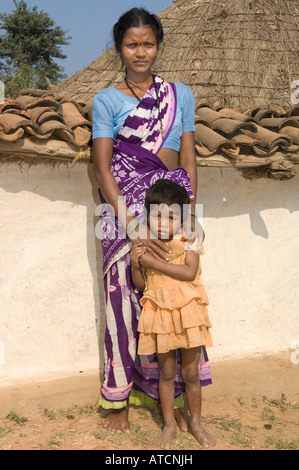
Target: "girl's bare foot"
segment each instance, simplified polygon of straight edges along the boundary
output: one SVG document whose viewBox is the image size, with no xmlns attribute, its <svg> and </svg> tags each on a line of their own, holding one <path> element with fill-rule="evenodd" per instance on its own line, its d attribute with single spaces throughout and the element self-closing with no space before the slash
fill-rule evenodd
<svg viewBox="0 0 299 470">
<path fill-rule="evenodd" d="M 190 423 L 190 432 L 204 448 L 208 448 L 213 447 L 216 445 L 216 440 L 209 434 L 207 432 L 203 427 L 200 419 L 194 419 L 190 418 L 189 425 Z"/>
<path fill-rule="evenodd" d="M 177 426 L 175 420 L 164 425 L 163 431 L 161 435 L 156 439 L 156 445 L 161 448 L 164 449 L 171 449 L 172 442 L 175 436 L 176 432 L 176 428 Z"/>
<path fill-rule="evenodd" d="M 125 408 L 123 408 L 119 410 L 112 410 L 106 419 L 104 426 L 105 429 L 112 432 L 121 432 L 130 433 L 131 431 L 129 422 L 128 417 L 128 406 Z"/>
<path fill-rule="evenodd" d="M 188 432 L 189 428 L 189 417 L 187 413 L 184 408 L 178 408 L 174 410 L 174 416 L 178 426 L 182 432 Z"/>
</svg>

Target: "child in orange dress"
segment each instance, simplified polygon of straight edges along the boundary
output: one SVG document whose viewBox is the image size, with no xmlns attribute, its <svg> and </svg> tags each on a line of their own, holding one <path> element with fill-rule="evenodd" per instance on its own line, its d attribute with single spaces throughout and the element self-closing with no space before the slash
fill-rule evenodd
<svg viewBox="0 0 299 470">
<path fill-rule="evenodd" d="M 164 421 L 163 431 L 157 440 L 157 445 L 169 449 L 176 432 L 176 422 L 174 416 L 174 384 L 177 368 L 174 351 L 179 348 L 181 355 L 181 372 L 184 382 L 190 412 L 189 429 L 203 447 L 212 447 L 216 442 L 203 428 L 201 422 L 201 386 L 199 378 L 199 360 L 202 346 L 213 346 L 209 329 L 211 325 L 207 310 L 208 298 L 200 278 L 201 271 L 199 257 L 202 250 L 201 242 L 185 240 L 184 235 L 186 206 L 190 208 L 190 199 L 187 191 L 176 183 L 169 180 L 158 180 L 146 193 L 145 204 L 148 224 L 154 237 L 161 239 L 170 247 L 171 253 L 168 257 L 168 262 L 161 261 L 145 251 L 143 244 L 135 245 L 131 251 L 131 268 L 133 281 L 137 289 L 144 292 L 141 300 L 142 310 L 138 328 L 139 333 L 138 354 L 148 355 L 156 353 L 159 366 L 159 392 Z"/>
</svg>

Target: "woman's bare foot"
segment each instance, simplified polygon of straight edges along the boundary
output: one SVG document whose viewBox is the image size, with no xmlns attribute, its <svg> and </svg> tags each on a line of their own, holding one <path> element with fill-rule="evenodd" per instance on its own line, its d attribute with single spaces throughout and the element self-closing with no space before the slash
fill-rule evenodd
<svg viewBox="0 0 299 470">
<path fill-rule="evenodd" d="M 204 448 L 208 448 L 212 447 L 216 445 L 216 440 L 210 435 L 207 432 L 203 427 L 200 419 L 192 419 L 192 417 L 191 417 L 189 422 L 190 428 L 190 432 Z"/>
<path fill-rule="evenodd" d="M 165 424 L 163 430 L 162 434 L 156 439 L 156 445 L 161 448 L 164 449 L 171 449 L 172 442 L 175 436 L 177 426 L 175 420 L 169 423 Z"/>
<path fill-rule="evenodd" d="M 178 408 L 174 410 L 174 416 L 178 426 L 182 432 L 188 432 L 189 430 L 189 417 L 187 413 L 184 408 Z"/>
<path fill-rule="evenodd" d="M 104 426 L 105 429 L 112 432 L 121 432 L 130 433 L 131 431 L 129 422 L 128 417 L 128 406 L 125 408 L 123 408 L 119 410 L 112 410 L 106 419 Z"/>
</svg>

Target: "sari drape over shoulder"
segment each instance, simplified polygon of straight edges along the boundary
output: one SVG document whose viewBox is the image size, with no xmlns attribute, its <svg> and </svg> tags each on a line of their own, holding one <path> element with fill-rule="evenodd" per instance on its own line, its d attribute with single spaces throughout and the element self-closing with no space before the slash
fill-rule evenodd
<svg viewBox="0 0 299 470">
<path fill-rule="evenodd" d="M 189 194 L 193 197 L 189 176 L 185 168 L 178 168 L 171 172 L 167 168 L 157 155 L 163 143 L 166 139 L 172 127 L 175 120 L 177 101 L 175 85 L 166 82 L 156 75 L 155 77 L 160 103 L 160 115 L 163 124 L 164 136 L 160 132 L 160 126 L 159 111 L 156 106 L 156 101 L 154 97 L 155 89 L 152 84 L 143 99 L 126 119 L 118 135 L 114 140 L 113 147 L 113 155 L 111 165 L 111 169 L 127 206 L 137 217 L 141 222 L 145 222 L 143 217 L 145 192 L 157 179 L 162 178 L 172 179 L 186 188 Z M 105 204 L 100 219 L 102 235 L 103 257 L 103 270 L 105 274 L 113 262 L 117 260 L 119 253 L 123 254 L 131 248 L 130 241 L 126 235 L 125 231 L 118 219 L 115 219 L 114 211 L 109 205 Z M 99 190 L 101 201 L 106 202 Z"/>
<path fill-rule="evenodd" d="M 100 404 L 106 408 L 112 407 L 121 408 L 130 395 L 131 401 L 135 403 L 139 402 L 141 395 L 145 394 L 155 400 L 159 400 L 158 389 L 158 367 L 155 356 L 136 356 L 137 329 L 140 312 L 140 294 L 132 284 L 129 252 L 132 246 L 123 226 L 115 216 L 113 209 L 107 202 L 99 189 L 102 208 L 97 228 L 97 233 L 101 239 L 102 247 L 106 315 L 107 321 L 105 335 L 105 362 L 104 379 Z M 175 122 L 177 103 L 176 88 L 174 84 L 168 83 L 156 75 L 155 79 L 160 105 L 160 115 L 156 105 L 155 88 L 153 83 L 141 101 L 126 119 L 113 144 L 113 155 L 111 163 L 111 170 L 117 182 L 127 207 L 141 223 L 146 223 L 144 215 L 144 202 L 146 190 L 157 180 L 161 178 L 172 180 L 185 187 L 191 197 L 193 197 L 189 176 L 186 170 L 180 167 L 170 172 L 157 155 Z M 206 352 L 203 347 L 201 360 L 200 375 L 202 386 L 211 383 L 210 370 Z M 184 390 L 184 384 L 179 371 L 180 356 L 177 350 L 178 372 L 175 387 L 175 396 L 178 397 Z M 161 119 L 164 133 L 160 133 Z"/>
</svg>

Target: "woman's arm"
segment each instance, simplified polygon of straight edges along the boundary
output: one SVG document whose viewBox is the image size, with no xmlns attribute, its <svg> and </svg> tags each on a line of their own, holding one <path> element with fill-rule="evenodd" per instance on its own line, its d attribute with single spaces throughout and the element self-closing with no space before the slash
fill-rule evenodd
<svg viewBox="0 0 299 470">
<path fill-rule="evenodd" d="M 109 203 L 113 202 L 113 207 L 117 216 L 123 219 L 121 221 L 125 227 L 134 219 L 133 215 L 129 215 L 126 210 L 124 215 L 128 215 L 127 220 L 122 216 L 118 203 L 122 197 L 122 195 L 118 185 L 111 171 L 111 164 L 113 152 L 113 139 L 107 138 L 97 138 L 93 140 L 93 150 L 94 172 L 102 193 L 105 199 Z"/>
<path fill-rule="evenodd" d="M 181 139 L 180 156 L 180 166 L 186 169 L 190 177 L 190 182 L 192 191 L 195 198 L 191 202 L 191 209 L 195 210 L 196 199 L 197 195 L 197 170 L 195 149 L 194 132 L 184 132 Z"/>
<path fill-rule="evenodd" d="M 181 142 L 180 157 L 180 166 L 186 169 L 190 177 L 190 183 L 194 198 L 191 202 L 190 207 L 191 211 L 196 211 L 197 185 L 197 170 L 195 149 L 194 132 L 184 132 L 182 136 Z M 203 241 L 205 237 L 205 234 L 203 229 L 196 217 L 191 216 L 191 233 L 188 234 L 187 238 L 193 238 L 195 234 L 198 239 Z M 185 227 L 188 228 L 188 225 Z"/>
<path fill-rule="evenodd" d="M 199 260 L 199 255 L 195 252 L 191 250 L 186 250 L 185 265 L 180 265 L 170 264 L 164 261 L 157 260 L 147 253 L 140 256 L 140 263 L 144 268 L 157 270 L 169 276 L 177 279 L 183 281 L 193 281 L 195 278 L 198 270 Z"/>
<path fill-rule="evenodd" d="M 95 138 L 93 141 L 93 150 L 94 172 L 102 193 L 106 201 L 112 205 L 116 215 L 120 220 L 123 226 L 127 229 L 130 223 L 134 221 L 134 217 L 127 207 L 122 197 L 122 195 L 114 176 L 111 171 L 111 164 L 113 152 L 113 139 L 109 138 Z M 149 230 L 144 226 L 138 226 L 129 236 L 133 245 L 142 241 L 143 245 L 147 247 L 148 251 L 155 256 L 163 259 L 167 259 L 168 247 L 162 241 L 155 239 L 151 239 Z"/>
</svg>

